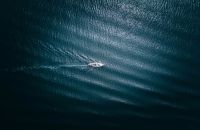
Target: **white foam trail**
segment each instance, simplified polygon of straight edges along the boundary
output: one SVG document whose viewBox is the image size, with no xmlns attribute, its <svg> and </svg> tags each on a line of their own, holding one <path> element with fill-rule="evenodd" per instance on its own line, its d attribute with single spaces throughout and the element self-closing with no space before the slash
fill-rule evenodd
<svg viewBox="0 0 200 130">
<path fill-rule="evenodd" d="M 27 69 L 56 69 L 68 67 L 80 67 L 89 66 L 87 65 L 60 65 L 50 66 L 46 66 L 42 65 L 44 66 L 39 66 L 27 67 Z M 24 69 L 26 69 L 25 67 Z"/>
<path fill-rule="evenodd" d="M 17 68 L 11 69 L 4 69 L 4 71 L 10 72 L 25 71 L 31 70 L 44 69 L 50 69 L 52 70 L 61 68 L 76 67 L 89 67 L 98 68 L 104 66 L 104 64 L 100 62 L 90 62 L 90 63 L 82 65 L 68 65 L 64 64 L 60 65 L 53 65 L 55 66 L 51 65 L 47 65 L 35 66 L 22 66 Z"/>
<path fill-rule="evenodd" d="M 52 70 L 61 68 L 76 67 L 86 67 L 89 65 L 67 65 L 63 64 L 65 65 L 53 65 L 55 66 L 51 65 L 47 65 L 35 66 L 20 66 L 22 67 L 7 69 L 9 68 L 2 70 L 5 71 L 10 72 L 25 71 L 31 70 L 44 69 L 51 69 Z"/>
<path fill-rule="evenodd" d="M 53 69 L 63 68 L 68 67 L 87 67 L 89 65 L 58 65 L 56 66 L 48 66 L 46 67 L 51 67 Z"/>
</svg>

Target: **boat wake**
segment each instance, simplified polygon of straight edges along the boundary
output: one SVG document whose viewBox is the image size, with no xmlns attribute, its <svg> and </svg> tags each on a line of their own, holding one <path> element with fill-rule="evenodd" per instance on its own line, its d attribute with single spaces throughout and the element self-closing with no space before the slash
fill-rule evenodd
<svg viewBox="0 0 200 130">
<path fill-rule="evenodd" d="M 68 65 L 64 64 L 60 65 L 53 65 L 55 66 L 51 65 L 47 65 L 35 66 L 22 66 L 17 68 L 11 69 L 4 69 L 4 71 L 11 72 L 24 71 L 42 69 L 51 69 L 51 70 L 63 68 L 78 67 L 86 67 L 99 68 L 104 66 L 106 64 L 104 64 L 100 62 L 92 62 L 87 64 L 81 65 L 74 65 L 76 64 L 72 65 Z"/>
</svg>

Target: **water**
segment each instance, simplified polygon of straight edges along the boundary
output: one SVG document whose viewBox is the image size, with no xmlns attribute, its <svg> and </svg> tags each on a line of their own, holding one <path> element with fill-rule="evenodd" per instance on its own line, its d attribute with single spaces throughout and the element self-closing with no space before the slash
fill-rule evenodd
<svg viewBox="0 0 200 130">
<path fill-rule="evenodd" d="M 1 41 L 0 64 L 1 92 L 3 97 L 2 106 L 2 110 L 4 121 L 11 124 L 12 128 L 39 129 L 47 129 L 49 128 L 58 129 L 132 129 L 198 129 L 200 121 L 200 81 L 200 58 L 200 46 L 199 42 L 200 38 L 200 2 L 193 0 L 137 0 L 133 1 L 125 0 L 87 0 L 83 1 L 79 0 L 28 0 L 30 1 L 22 0 L 15 2 L 7 1 L 1 5 L 3 12 L 1 16 L 2 33 Z M 105 66 L 97 68 L 88 65 L 94 62 L 102 62 Z"/>
</svg>

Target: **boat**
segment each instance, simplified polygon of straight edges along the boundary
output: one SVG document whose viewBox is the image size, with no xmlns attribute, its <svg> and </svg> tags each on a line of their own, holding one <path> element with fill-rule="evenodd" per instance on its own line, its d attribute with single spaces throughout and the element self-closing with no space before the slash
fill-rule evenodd
<svg viewBox="0 0 200 130">
<path fill-rule="evenodd" d="M 91 62 L 93 63 L 89 63 L 88 66 L 95 67 L 95 68 L 104 66 L 104 64 L 100 62 Z"/>
</svg>

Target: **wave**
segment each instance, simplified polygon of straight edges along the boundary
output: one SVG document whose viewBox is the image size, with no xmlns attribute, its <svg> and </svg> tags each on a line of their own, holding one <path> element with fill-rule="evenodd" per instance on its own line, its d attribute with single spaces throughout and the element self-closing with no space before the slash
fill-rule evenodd
<svg viewBox="0 0 200 130">
<path fill-rule="evenodd" d="M 10 43 L 3 48 L 11 52 L 1 51 L 2 56 L 7 55 L 7 60 L 1 64 L 1 71 L 8 79 L 14 75 L 15 82 L 5 86 L 13 86 L 14 83 L 22 87 L 16 88 L 12 88 L 17 95 L 21 93 L 25 94 L 24 98 L 28 97 L 32 100 L 26 106 L 22 99 L 21 109 L 29 110 L 36 113 L 36 120 L 40 113 L 48 109 L 57 112 L 58 118 L 56 114 L 52 116 L 70 125 L 76 124 L 89 128 L 94 122 L 94 130 L 100 126 L 107 128 L 123 128 L 125 129 L 140 128 L 140 124 L 147 124 L 152 123 L 152 127 L 165 129 L 159 123 L 167 125 L 166 121 L 172 123 L 177 120 L 177 127 L 183 128 L 181 122 L 189 122 L 189 127 L 198 124 L 200 120 L 198 115 L 200 107 L 199 102 L 200 96 L 199 81 L 200 77 L 199 40 L 198 36 L 200 27 L 198 23 L 200 19 L 198 14 L 199 2 L 191 0 L 187 1 L 158 0 L 150 1 L 146 0 L 126 1 L 117 0 L 87 1 L 81 2 L 80 0 L 54 1 L 55 0 L 43 2 L 38 0 L 37 2 L 29 2 L 23 1 L 23 4 L 17 4 L 13 9 L 15 16 L 10 17 L 9 21 L 12 26 L 7 32 L 11 38 Z M 100 61 L 106 66 L 98 68 L 91 67 L 88 63 Z M 41 115 L 44 120 L 48 119 L 45 115 Z M 23 122 L 27 117 L 19 119 Z M 22 81 L 29 80 L 24 84 Z M 55 121 L 50 119 L 49 123 Z M 44 104 L 47 100 L 48 104 Z"/>
</svg>

